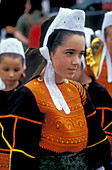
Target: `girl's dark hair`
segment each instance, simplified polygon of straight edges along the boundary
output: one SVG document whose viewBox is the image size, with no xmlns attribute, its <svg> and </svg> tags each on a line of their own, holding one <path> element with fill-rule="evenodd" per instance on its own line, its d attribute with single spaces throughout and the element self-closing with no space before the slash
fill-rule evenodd
<svg viewBox="0 0 112 170">
<path fill-rule="evenodd" d="M 58 48 L 56 47 L 63 45 L 68 37 L 70 37 L 70 36 L 75 34 L 76 35 L 84 36 L 85 38 L 85 33 L 83 32 L 78 31 L 74 31 L 61 29 L 59 30 L 55 30 L 50 36 L 48 40 L 47 47 L 48 45 L 49 52 L 56 52 L 54 51 Z"/>
<path fill-rule="evenodd" d="M 104 32 L 104 37 L 106 41 L 107 35 L 107 31 L 105 27 Z"/>
<path fill-rule="evenodd" d="M 57 16 L 53 16 L 51 17 L 44 22 L 41 26 L 41 30 L 40 43 L 40 47 L 44 46 L 43 45 L 43 42 L 48 29 L 51 24 L 55 18 Z"/>
</svg>

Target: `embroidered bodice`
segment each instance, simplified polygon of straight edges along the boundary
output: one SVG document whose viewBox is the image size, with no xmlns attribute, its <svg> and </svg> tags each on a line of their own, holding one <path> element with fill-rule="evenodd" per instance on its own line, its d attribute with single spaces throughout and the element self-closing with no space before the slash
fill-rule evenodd
<svg viewBox="0 0 112 170">
<path fill-rule="evenodd" d="M 87 144 L 88 132 L 86 120 L 83 107 L 81 100 L 79 89 L 73 84 L 67 81 L 66 81 L 61 84 L 57 85 L 60 90 L 62 93 L 70 109 L 70 114 L 65 114 L 65 113 L 62 109 L 61 111 L 57 110 L 52 100 L 43 80 L 40 79 L 40 77 L 38 78 L 33 80 L 29 82 L 26 86 L 32 91 L 35 96 L 37 103 L 38 106 L 40 110 L 44 115 L 44 122 L 43 120 L 41 139 L 39 143 L 40 147 L 49 150 L 56 152 L 68 152 L 66 151 L 74 152 L 78 152 L 85 148 Z M 85 99 L 85 96 L 82 96 L 83 100 Z"/>
</svg>

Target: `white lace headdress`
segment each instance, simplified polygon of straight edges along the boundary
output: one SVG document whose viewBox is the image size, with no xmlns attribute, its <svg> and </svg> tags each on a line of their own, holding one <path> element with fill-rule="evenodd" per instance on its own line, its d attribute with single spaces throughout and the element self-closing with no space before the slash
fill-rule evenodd
<svg viewBox="0 0 112 170">
<path fill-rule="evenodd" d="M 0 46 L 0 56 L 2 54 L 9 53 L 13 53 L 21 55 L 23 59 L 23 70 L 21 71 L 24 71 L 25 63 L 25 58 L 24 49 L 22 44 L 21 41 L 20 41 L 15 38 L 8 38 L 6 39 L 1 41 Z M 5 87 L 5 85 L 1 78 L 0 79 L 0 90 L 3 90 Z"/>
<path fill-rule="evenodd" d="M 102 67 L 103 62 L 105 58 L 106 55 L 107 69 L 108 73 L 107 80 L 108 82 L 112 82 L 112 70 L 111 59 L 110 54 L 105 41 L 104 32 L 105 28 L 110 27 L 108 26 L 112 26 L 112 11 L 109 12 L 106 12 L 104 16 L 104 19 L 102 25 L 102 29 L 100 30 L 95 31 L 96 36 L 102 41 L 104 45 L 103 47 L 101 59 L 100 64 L 99 71 L 97 76 L 96 79 L 98 79 L 100 75 Z"/>
<path fill-rule="evenodd" d="M 50 59 L 49 51 L 47 45 L 48 40 L 49 36 L 53 33 L 55 29 L 62 29 L 75 31 L 79 31 L 84 32 L 85 16 L 85 12 L 81 10 L 73 10 L 65 8 L 60 8 L 60 9 L 57 15 L 54 20 L 49 27 L 45 36 L 43 43 L 43 47 L 39 48 L 40 52 L 45 59 L 47 60 L 47 64 L 44 77 L 45 84 L 48 89 L 52 99 L 55 105 L 58 110 L 62 110 L 63 109 L 66 114 L 69 114 L 70 112 L 70 110 L 61 92 L 58 88 L 55 82 L 55 72 L 54 68 Z"/>
<path fill-rule="evenodd" d="M 91 43 L 91 36 L 94 35 L 94 31 L 90 28 L 88 27 L 86 27 L 84 28 L 86 40 L 86 47 L 89 48 Z"/>
</svg>

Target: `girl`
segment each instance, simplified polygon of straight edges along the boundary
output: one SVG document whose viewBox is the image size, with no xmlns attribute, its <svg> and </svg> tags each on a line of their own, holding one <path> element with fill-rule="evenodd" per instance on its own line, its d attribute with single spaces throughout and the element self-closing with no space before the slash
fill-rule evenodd
<svg viewBox="0 0 112 170">
<path fill-rule="evenodd" d="M 21 42 L 14 38 L 9 38 L 7 39 L 2 41 L 0 45 L 0 82 L 1 86 L 0 93 L 0 98 L 2 99 L 0 103 L 0 111 L 2 114 L 2 109 L 4 105 L 5 107 L 6 102 L 11 95 L 16 89 L 18 87 L 22 84 L 22 78 L 25 65 L 25 56 L 22 44 L 21 43 Z"/>
<path fill-rule="evenodd" d="M 95 61 L 95 64 L 91 66 L 92 71 L 93 69 L 93 74 L 94 74 L 98 82 L 104 86 L 108 91 L 111 96 L 112 96 L 112 87 L 111 89 L 112 83 L 112 49 L 112 19 L 111 21 L 112 15 L 112 11 L 110 11 L 105 13 L 102 25 L 102 29 L 101 30 L 97 30 L 95 33 L 97 37 L 98 38 L 93 39 L 92 43 L 91 44 L 91 48 L 93 49 L 93 53 Z"/>
<path fill-rule="evenodd" d="M 0 46 L 0 116 L 5 108 L 6 108 L 6 104 L 11 96 L 18 87 L 22 84 L 22 80 L 25 64 L 25 56 L 23 47 L 21 42 L 14 38 L 9 38 L 5 40 L 3 40 L 1 41 Z M 4 170 L 4 167 L 7 168 L 9 167 L 9 161 L 8 163 L 9 157 L 9 152 L 6 152 L 7 148 L 5 145 L 4 141 L 2 139 L 0 135 L 0 148 L 5 148 L 3 149 L 4 150 L 0 149 L 0 169 L 2 170 L 2 167 Z M 11 139 L 10 133 L 10 129 L 13 126 L 14 120 L 10 119 L 1 119 L 0 122 L 3 125 L 7 133 L 6 137 L 10 139 Z M 7 129 L 9 131 L 7 132 Z"/>
<path fill-rule="evenodd" d="M 85 51 L 87 52 L 86 57 L 86 58 L 82 60 L 82 64 L 80 68 L 77 70 L 77 74 L 74 76 L 74 80 L 80 82 L 83 86 L 87 88 L 88 92 L 93 104 L 96 108 L 98 111 L 99 123 L 103 129 L 107 136 L 110 143 L 111 151 L 111 163 L 112 161 L 112 99 L 108 92 L 106 88 L 96 81 L 95 77 L 92 70 L 90 66 L 91 65 L 95 63 L 93 55 L 92 50 L 93 49 L 89 48 Z"/>
<path fill-rule="evenodd" d="M 81 170 L 87 169 L 98 168 L 103 169 L 108 165 L 110 156 L 109 143 L 105 135 L 100 127 L 96 122 L 97 122 L 96 112 L 87 93 L 79 83 L 68 80 L 74 77 L 76 71 L 80 66 L 81 62 L 81 58 L 84 53 L 85 47 L 84 25 L 85 19 L 85 13 L 80 10 L 65 9 L 61 8 L 57 16 L 49 19 L 42 25 L 40 43 L 41 47 L 39 50 L 37 55 L 41 55 L 45 58 L 34 75 L 30 81 L 16 91 L 8 103 L 7 107 L 8 109 L 3 113 L 2 118 L 3 119 L 8 116 L 16 117 L 17 122 L 15 124 L 13 131 L 15 132 L 13 136 L 14 144 L 10 149 L 10 164 L 11 170 L 16 168 L 25 169 L 63 169 L 65 170 L 70 169 Z M 40 75 L 36 74 L 40 72 Z"/>
</svg>

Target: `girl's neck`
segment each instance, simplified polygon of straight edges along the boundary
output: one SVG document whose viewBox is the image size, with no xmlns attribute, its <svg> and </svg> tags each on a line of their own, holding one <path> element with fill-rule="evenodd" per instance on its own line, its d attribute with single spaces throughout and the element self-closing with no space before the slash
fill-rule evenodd
<svg viewBox="0 0 112 170">
<path fill-rule="evenodd" d="M 12 86 L 6 86 L 6 88 L 2 91 L 10 91 L 14 89 L 19 85 L 19 81 L 18 81 Z"/>
<path fill-rule="evenodd" d="M 59 75 L 55 73 L 55 80 L 56 84 L 59 84 L 63 82 L 64 80 L 64 78 L 62 78 L 59 76 L 57 76 Z M 41 77 L 44 78 L 45 71 L 45 67 L 40 74 Z"/>
<path fill-rule="evenodd" d="M 79 82 L 83 85 L 84 85 L 88 84 L 92 82 L 92 78 L 84 71 L 82 71 L 82 73 L 79 79 Z"/>
</svg>

